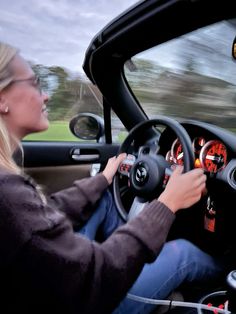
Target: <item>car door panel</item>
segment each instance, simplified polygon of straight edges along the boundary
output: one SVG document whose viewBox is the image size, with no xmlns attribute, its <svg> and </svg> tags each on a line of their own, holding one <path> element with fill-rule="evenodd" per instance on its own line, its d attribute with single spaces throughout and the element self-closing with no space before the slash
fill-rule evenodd
<svg viewBox="0 0 236 314">
<path fill-rule="evenodd" d="M 71 166 L 39 167 L 33 167 L 25 168 L 25 172 L 29 175 L 34 178 L 36 182 L 40 184 L 44 191 L 49 194 L 56 192 L 60 190 L 68 187 L 76 180 L 84 178 L 90 176 L 91 170 L 91 165 L 71 165 Z"/>
<path fill-rule="evenodd" d="M 24 164 L 25 172 L 34 178 L 38 184 L 42 185 L 47 193 L 52 193 L 64 188 L 69 187 L 75 180 L 90 176 L 91 170 L 93 164 L 100 164 L 102 170 L 109 158 L 117 154 L 119 146 L 118 144 L 88 143 L 62 142 L 32 142 L 23 142 L 24 158 Z"/>
</svg>

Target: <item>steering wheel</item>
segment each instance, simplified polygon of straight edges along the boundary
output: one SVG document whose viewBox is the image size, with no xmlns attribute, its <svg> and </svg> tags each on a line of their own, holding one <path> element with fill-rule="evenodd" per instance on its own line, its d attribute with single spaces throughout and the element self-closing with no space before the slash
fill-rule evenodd
<svg viewBox="0 0 236 314">
<path fill-rule="evenodd" d="M 155 119 L 149 120 L 142 122 L 134 127 L 129 133 L 127 137 L 121 145 L 119 150 L 119 154 L 124 152 L 134 154 L 138 155 L 133 161 L 129 161 L 129 170 L 127 174 L 129 181 L 129 188 L 131 188 L 134 195 L 134 199 L 129 212 L 126 211 L 122 203 L 121 197 L 120 176 L 125 175 L 124 173 L 118 171 L 113 180 L 113 190 L 115 203 L 119 213 L 125 222 L 136 216 L 144 207 L 147 202 L 158 196 L 164 188 L 165 183 L 164 183 L 166 176 L 171 176 L 171 165 L 162 155 L 158 154 L 157 130 L 153 128 L 159 125 L 163 125 L 169 127 L 177 136 L 182 146 L 184 157 L 184 173 L 194 168 L 194 154 L 192 149 L 191 140 L 188 134 L 182 125 L 173 119 L 161 116 L 159 116 Z M 145 146 L 139 146 L 137 153 L 134 153 L 135 147 L 135 143 L 139 143 L 144 134 L 148 134 L 149 139 L 145 141 Z M 155 146 L 152 139 L 154 134 L 156 134 L 155 141 Z"/>
</svg>

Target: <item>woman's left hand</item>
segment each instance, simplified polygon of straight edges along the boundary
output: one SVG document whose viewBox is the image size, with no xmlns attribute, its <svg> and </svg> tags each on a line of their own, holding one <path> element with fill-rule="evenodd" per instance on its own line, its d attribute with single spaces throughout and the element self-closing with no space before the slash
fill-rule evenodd
<svg viewBox="0 0 236 314">
<path fill-rule="evenodd" d="M 127 156 L 127 154 L 125 153 L 123 153 L 116 157 L 117 156 L 115 156 L 109 159 L 107 164 L 103 172 L 102 172 L 103 174 L 107 180 L 109 184 L 111 184 L 114 176 L 115 175 L 120 164 Z"/>
</svg>

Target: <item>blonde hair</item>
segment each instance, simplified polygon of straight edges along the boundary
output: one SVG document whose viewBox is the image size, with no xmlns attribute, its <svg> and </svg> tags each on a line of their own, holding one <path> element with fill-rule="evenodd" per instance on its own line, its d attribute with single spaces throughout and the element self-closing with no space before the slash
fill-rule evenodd
<svg viewBox="0 0 236 314">
<path fill-rule="evenodd" d="M 0 114 L 0 165 L 6 169 L 14 173 L 20 174 L 21 172 L 20 168 L 16 164 L 12 157 L 13 152 L 12 149 L 12 142 L 13 138 L 10 135 L 5 125 L 4 121 Z M 7 44 L 0 42 L 0 92 L 10 84 L 13 79 L 13 72 L 10 66 L 12 60 L 18 52 L 16 48 Z"/>
</svg>

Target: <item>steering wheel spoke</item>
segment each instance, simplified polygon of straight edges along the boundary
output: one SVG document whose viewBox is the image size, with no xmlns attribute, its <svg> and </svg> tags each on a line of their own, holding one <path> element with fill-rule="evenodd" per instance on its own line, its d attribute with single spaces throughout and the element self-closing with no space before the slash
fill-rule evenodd
<svg viewBox="0 0 236 314">
<path fill-rule="evenodd" d="M 166 167 L 165 170 L 165 176 L 169 176 L 170 177 L 172 175 L 173 171 L 170 167 Z"/>
<path fill-rule="evenodd" d="M 139 197 L 135 197 L 133 201 L 132 205 L 128 214 L 128 220 L 130 220 L 138 215 L 143 209 L 148 202 L 143 199 Z"/>
<path fill-rule="evenodd" d="M 119 166 L 118 171 L 119 174 L 125 177 L 129 177 L 130 175 L 130 171 L 136 160 L 136 157 L 134 155 L 130 154 L 127 155 L 127 156 L 122 162 Z"/>
</svg>

